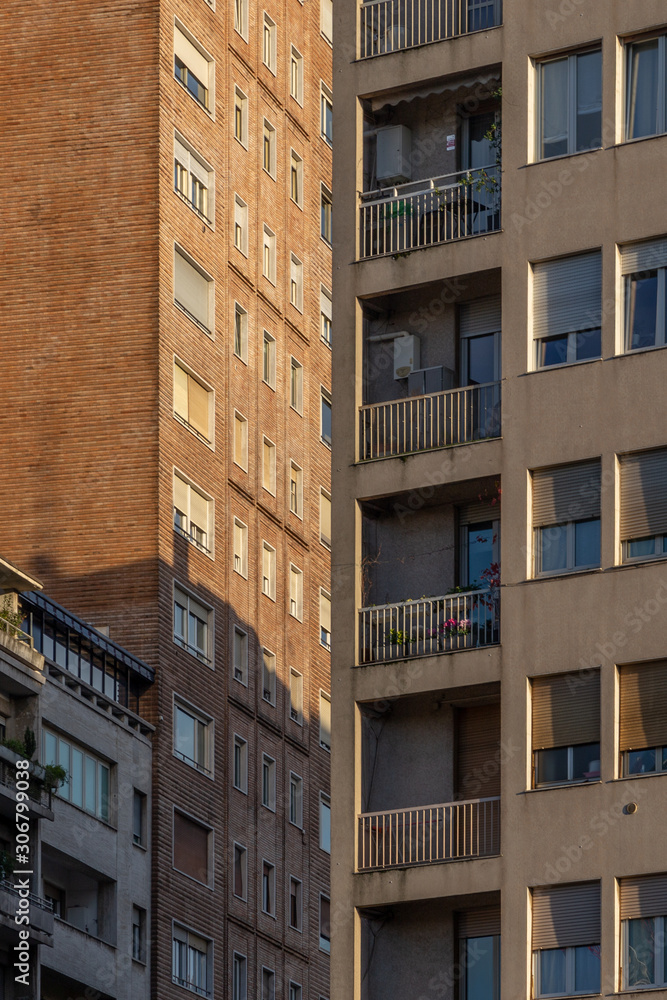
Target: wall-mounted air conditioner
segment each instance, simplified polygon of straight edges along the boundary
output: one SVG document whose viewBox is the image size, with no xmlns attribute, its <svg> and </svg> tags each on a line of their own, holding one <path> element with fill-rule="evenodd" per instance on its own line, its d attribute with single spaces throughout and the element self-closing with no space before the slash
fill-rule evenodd
<svg viewBox="0 0 667 1000">
<path fill-rule="evenodd" d="M 407 378 L 414 369 L 419 367 L 420 359 L 420 341 L 418 337 L 406 331 L 401 331 L 395 337 L 393 341 L 394 347 L 394 379 L 400 379 Z"/>
<path fill-rule="evenodd" d="M 455 388 L 456 377 L 455 372 L 442 366 L 414 370 L 408 377 L 408 396 L 414 396 L 435 393 Z"/>
<path fill-rule="evenodd" d="M 402 124 L 378 129 L 377 137 L 376 177 L 379 186 L 406 182 L 412 180 L 411 161 L 411 130 Z"/>
</svg>

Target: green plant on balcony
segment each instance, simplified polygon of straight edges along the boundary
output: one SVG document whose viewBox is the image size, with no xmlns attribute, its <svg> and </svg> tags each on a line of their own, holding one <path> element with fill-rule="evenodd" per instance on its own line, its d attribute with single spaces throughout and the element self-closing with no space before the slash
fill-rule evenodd
<svg viewBox="0 0 667 1000">
<path fill-rule="evenodd" d="M 8 738 L 2 741 L 2 745 L 6 747 L 22 757 L 23 759 L 32 760 L 36 750 L 36 739 L 34 731 L 27 726 L 24 732 L 23 740 L 12 738 Z"/>
<path fill-rule="evenodd" d="M 23 622 L 24 616 L 20 606 L 17 612 L 13 610 L 11 596 L 8 594 L 4 597 L 2 606 L 0 609 L 0 632 L 4 632 L 12 637 L 17 638 L 21 635 L 22 631 L 21 626 Z"/>
<path fill-rule="evenodd" d="M 52 764 L 48 764 L 44 766 L 45 777 L 44 786 L 49 793 L 55 793 L 65 784 L 69 782 L 69 776 L 67 771 L 62 765 Z"/>
</svg>

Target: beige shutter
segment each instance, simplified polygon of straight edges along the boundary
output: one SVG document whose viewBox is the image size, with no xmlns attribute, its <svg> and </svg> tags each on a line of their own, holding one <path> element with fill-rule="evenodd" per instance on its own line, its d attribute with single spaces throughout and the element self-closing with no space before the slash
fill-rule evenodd
<svg viewBox="0 0 667 1000">
<path fill-rule="evenodd" d="M 175 299 L 182 306 L 203 325 L 208 328 L 209 318 L 209 280 L 198 270 L 180 253 L 176 250 L 174 263 L 175 267 Z"/>
<path fill-rule="evenodd" d="M 332 0 L 320 0 L 321 4 L 321 29 L 322 33 L 329 41 L 333 41 L 333 29 L 332 25 L 333 19 L 333 5 Z"/>
<path fill-rule="evenodd" d="M 177 161 L 187 170 L 189 169 L 190 155 L 189 150 L 182 144 L 176 136 L 174 142 L 174 156 L 176 161 Z"/>
<path fill-rule="evenodd" d="M 205 623 L 208 623 L 209 609 L 202 605 L 195 599 L 191 596 L 189 596 L 189 611 Z"/>
<path fill-rule="evenodd" d="M 620 916 L 621 920 L 662 916 L 667 915 L 667 874 L 640 876 L 620 880 Z"/>
<path fill-rule="evenodd" d="M 667 449 L 624 456 L 621 460 L 621 512 L 620 521 L 621 539 L 624 541 L 663 533 L 667 533 Z"/>
<path fill-rule="evenodd" d="M 624 247 L 621 251 L 621 268 L 624 275 L 651 270 L 667 266 L 667 237 L 658 238 Z"/>
<path fill-rule="evenodd" d="M 623 667 L 620 672 L 620 750 L 641 749 L 667 745 L 667 660 L 657 663 Z"/>
<path fill-rule="evenodd" d="M 478 500 L 467 504 L 459 508 L 459 524 L 462 525 L 484 523 L 491 522 L 498 519 L 500 511 L 500 503 L 491 504 L 491 499 L 487 502 Z"/>
<path fill-rule="evenodd" d="M 180 511 L 187 516 L 188 514 L 188 500 L 189 486 L 178 476 L 174 474 L 174 506 Z"/>
<path fill-rule="evenodd" d="M 199 50 L 185 35 L 178 27 L 175 27 L 174 42 L 174 47 L 175 53 L 204 86 L 208 89 L 209 85 L 209 62 L 206 58 Z"/>
<path fill-rule="evenodd" d="M 245 462 L 245 428 L 246 422 L 238 416 L 235 416 L 234 461 L 242 466 Z"/>
<path fill-rule="evenodd" d="M 201 182 L 204 187 L 208 189 L 209 181 L 209 170 L 191 153 L 189 166 L 190 172 Z"/>
<path fill-rule="evenodd" d="M 578 673 L 533 678 L 532 683 L 532 750 L 598 742 L 600 737 L 600 677 L 597 671 L 593 675 L 584 678 Z"/>
<path fill-rule="evenodd" d="M 330 633 L 331 631 L 331 597 L 322 590 L 320 592 L 320 619 L 321 627 Z"/>
<path fill-rule="evenodd" d="M 234 523 L 234 554 L 239 556 L 243 563 L 243 535 L 244 529 L 236 520 Z"/>
<path fill-rule="evenodd" d="M 208 517 L 209 501 L 198 492 L 191 488 L 190 491 L 190 521 L 206 532 L 208 532 Z"/>
<path fill-rule="evenodd" d="M 460 333 L 462 337 L 497 332 L 501 330 L 501 302 L 500 295 L 486 297 L 472 302 L 463 304 L 460 309 Z"/>
<path fill-rule="evenodd" d="M 320 307 L 323 314 L 330 320 L 332 320 L 332 304 L 331 293 L 322 286 L 321 285 Z"/>
<path fill-rule="evenodd" d="M 460 939 L 493 936 L 500 934 L 500 904 L 479 909 L 461 911 L 458 915 L 458 935 Z"/>
<path fill-rule="evenodd" d="M 601 251 L 595 252 L 537 264 L 533 268 L 533 335 L 535 339 L 599 327 L 601 320 Z"/>
<path fill-rule="evenodd" d="M 320 495 L 320 528 L 322 538 L 328 542 L 331 540 L 331 499 L 322 493 Z"/>
<path fill-rule="evenodd" d="M 569 465 L 541 469 L 533 471 L 533 526 L 538 527 L 600 517 L 600 496 L 601 482 L 600 459 Z"/>
<path fill-rule="evenodd" d="M 204 827 L 178 812 L 174 812 L 174 866 L 180 871 L 202 882 L 208 882 L 208 839 L 209 831 Z"/>
<path fill-rule="evenodd" d="M 192 377 L 188 377 L 188 422 L 201 434 L 208 439 L 210 437 L 209 432 L 209 392 Z"/>
<path fill-rule="evenodd" d="M 500 795 L 500 704 L 491 704 L 482 706 L 474 706 L 460 709 L 457 713 L 457 772 L 456 787 L 457 798 L 464 799 L 494 797 Z"/>
<path fill-rule="evenodd" d="M 178 364 L 174 364 L 174 408 L 176 413 L 187 421 L 188 417 L 188 375 Z"/>
<path fill-rule="evenodd" d="M 547 888 L 537 888 L 533 890 L 532 931 L 532 950 L 595 944 L 599 944 L 601 939 L 600 916 L 600 882 L 593 882 Z"/>
</svg>

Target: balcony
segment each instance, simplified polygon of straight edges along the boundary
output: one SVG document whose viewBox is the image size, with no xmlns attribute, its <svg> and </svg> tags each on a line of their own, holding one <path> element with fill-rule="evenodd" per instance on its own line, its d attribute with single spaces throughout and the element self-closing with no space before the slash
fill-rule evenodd
<svg viewBox="0 0 667 1000">
<path fill-rule="evenodd" d="M 491 797 L 434 805 L 429 805 L 398 810 L 361 814 L 358 818 L 358 870 L 364 871 L 402 867 L 494 856 L 500 853 L 500 797 Z"/>
<path fill-rule="evenodd" d="M 362 406 L 359 413 L 359 460 L 364 461 L 404 455 L 499 437 L 501 433 L 501 387 L 499 381 L 481 385 L 476 385 L 419 396 Z"/>
<path fill-rule="evenodd" d="M 495 27 L 502 23 L 502 0 L 372 0 L 361 6 L 360 55 L 362 59 L 407 49 Z"/>
<path fill-rule="evenodd" d="M 0 884 L 0 925 L 12 929 L 18 934 L 18 928 L 15 921 L 20 899 L 24 900 L 22 906 L 29 905 L 30 924 L 28 929 L 32 940 L 51 946 L 53 942 L 54 917 L 51 902 L 31 892 L 26 895 L 19 896 L 19 891 L 17 885 L 9 879 L 1 879 Z M 17 870 L 16 877 L 20 878 L 21 873 Z"/>
</svg>

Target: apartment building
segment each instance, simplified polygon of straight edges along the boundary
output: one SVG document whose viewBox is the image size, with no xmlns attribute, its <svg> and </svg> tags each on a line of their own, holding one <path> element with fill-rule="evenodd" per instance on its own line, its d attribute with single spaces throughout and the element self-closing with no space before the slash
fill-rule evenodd
<svg viewBox="0 0 667 1000">
<path fill-rule="evenodd" d="M 656 184 L 667 155 L 665 104 L 667 23 L 664 5 L 653 2 L 382 0 L 336 8 L 336 199 L 335 307 L 338 336 L 334 425 L 334 552 L 332 928 L 332 1000 L 379 1000 L 387 994 L 486 1000 L 667 991 L 664 937 L 667 914 L 667 869 L 662 833 L 667 815 L 665 695 L 667 691 L 666 568 L 665 296 L 667 205 Z"/>
<path fill-rule="evenodd" d="M 150 956 L 148 936 L 151 901 L 151 726 L 138 714 L 139 702 L 153 683 L 153 670 L 39 592 L 42 584 L 0 558 L 0 738 L 0 995 L 8 1000 L 29 997 L 57 1000 L 75 997 L 150 998 Z M 16 762 L 31 761 L 29 772 Z M 23 627 L 16 625 L 20 605 Z M 18 826 L 27 821 L 28 832 Z"/>
<path fill-rule="evenodd" d="M 187 995 L 295 1000 L 328 997 L 330 639 L 331 247 L 331 0 L 272 0 L 262 5 L 183 0 L 30 5 L 14 0 L 4 8 L 0 31 L 7 56 L 15 65 L 31 63 L 34 87 L 5 95 L 2 127 L 13 154 L 1 236 L 8 266 L 2 276 L 3 326 L 5 483 L 22 511 L 2 532 L 2 552 L 41 581 L 50 597 L 155 669 L 156 680 L 141 707 L 154 732 L 153 897 L 150 926 L 153 996 L 173 1000 Z"/>
</svg>

